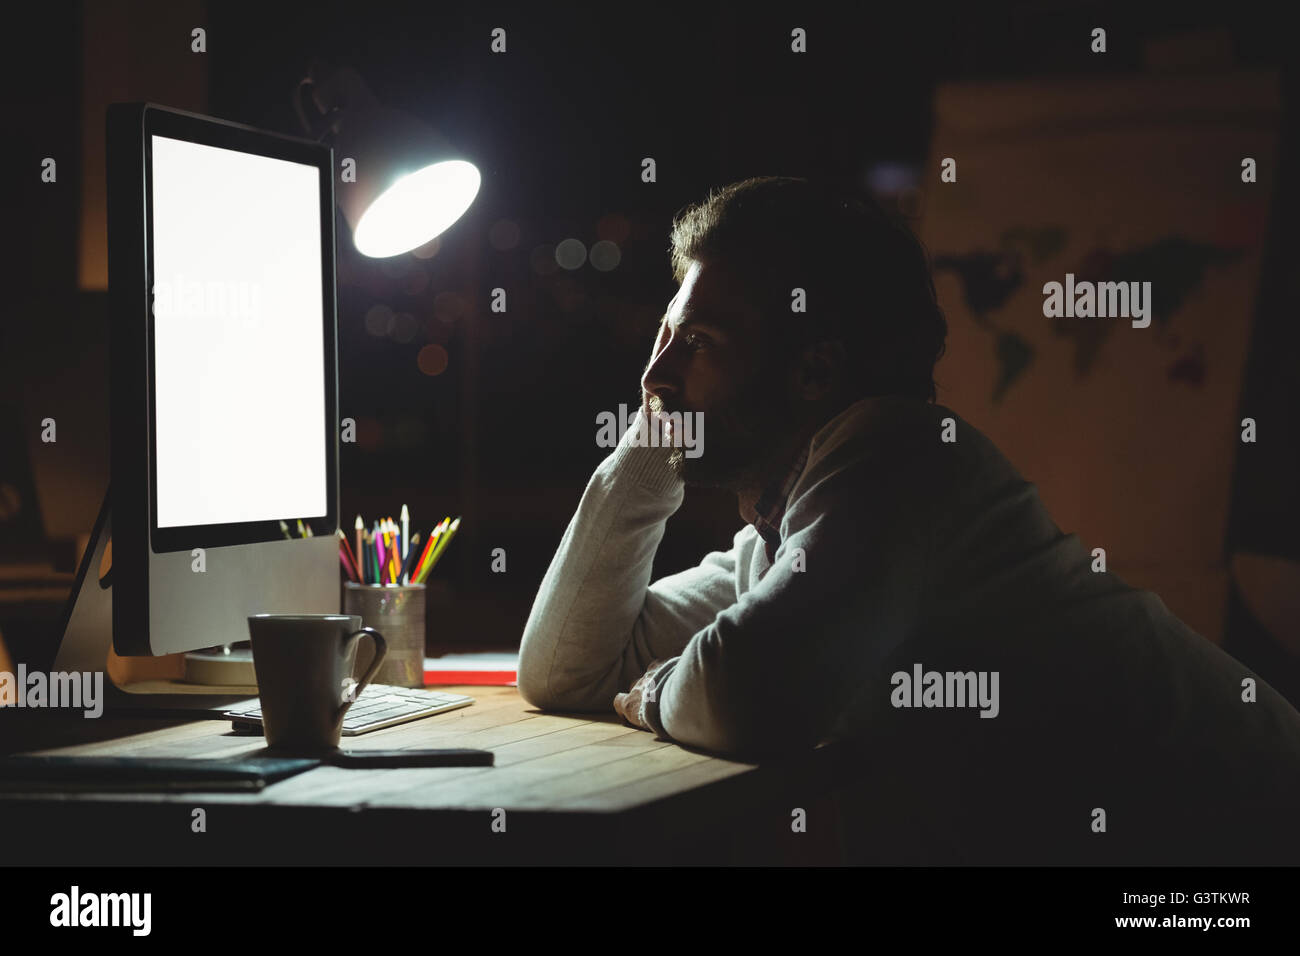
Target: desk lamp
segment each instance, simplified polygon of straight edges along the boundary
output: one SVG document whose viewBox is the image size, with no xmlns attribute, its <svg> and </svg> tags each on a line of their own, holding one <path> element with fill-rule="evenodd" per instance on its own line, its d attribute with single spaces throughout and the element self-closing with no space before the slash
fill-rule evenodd
<svg viewBox="0 0 1300 956">
<path fill-rule="evenodd" d="M 340 167 L 342 178 L 337 187 L 338 202 L 353 233 L 354 246 L 365 256 L 379 258 L 399 255 L 428 243 L 458 220 L 475 199 L 482 179 L 475 165 L 458 157 L 445 139 L 428 126 L 402 111 L 381 105 L 356 70 L 346 67 L 330 70 L 317 61 L 299 83 L 293 103 L 306 133 L 334 147 L 336 165 L 351 160 L 355 162 L 355 181 L 349 181 L 347 167 Z"/>
</svg>

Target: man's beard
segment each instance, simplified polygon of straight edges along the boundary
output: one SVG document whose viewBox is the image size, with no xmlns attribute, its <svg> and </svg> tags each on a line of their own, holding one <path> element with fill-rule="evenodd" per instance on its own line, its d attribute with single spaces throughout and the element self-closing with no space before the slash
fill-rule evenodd
<svg viewBox="0 0 1300 956">
<path fill-rule="evenodd" d="M 675 407 L 665 408 L 659 396 L 650 396 L 649 406 L 652 413 L 681 413 L 680 421 L 700 410 L 707 430 L 697 435 L 698 449 L 683 447 L 683 437 L 677 434 L 667 457 L 672 471 L 688 485 L 740 491 L 755 485 L 767 471 L 775 436 L 780 436 L 793 425 L 790 409 L 764 390 L 771 387 L 772 379 L 763 375 L 754 375 L 734 397 L 720 405 L 704 410 Z M 674 428 L 682 428 L 675 420 Z"/>
</svg>

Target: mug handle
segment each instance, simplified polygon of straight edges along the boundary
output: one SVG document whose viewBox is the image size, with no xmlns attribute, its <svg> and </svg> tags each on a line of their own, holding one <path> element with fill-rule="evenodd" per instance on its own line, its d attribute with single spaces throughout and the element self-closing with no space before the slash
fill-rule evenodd
<svg viewBox="0 0 1300 956">
<path fill-rule="evenodd" d="M 376 646 L 376 653 L 369 666 L 358 683 L 352 696 L 352 700 L 345 702 L 340 709 L 339 714 L 340 719 L 370 683 L 386 656 L 387 650 L 386 641 L 380 632 L 370 627 L 364 627 L 348 635 L 346 641 L 351 642 L 359 638 L 363 635 L 369 635 L 372 639 Z"/>
</svg>

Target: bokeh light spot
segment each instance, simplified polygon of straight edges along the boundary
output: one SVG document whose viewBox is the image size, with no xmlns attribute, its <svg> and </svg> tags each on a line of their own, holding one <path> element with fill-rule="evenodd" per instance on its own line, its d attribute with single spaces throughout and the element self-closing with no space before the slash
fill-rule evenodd
<svg viewBox="0 0 1300 956">
<path fill-rule="evenodd" d="M 616 268 L 621 260 L 621 250 L 615 242 L 602 239 L 593 245 L 590 254 L 591 265 L 599 271 L 610 271 Z"/>
<path fill-rule="evenodd" d="M 555 259 L 558 265 L 567 270 L 575 270 L 581 267 L 586 260 L 587 253 L 585 245 L 575 238 L 563 239 L 555 248 Z"/>
<path fill-rule="evenodd" d="M 371 306 L 364 317 L 364 324 L 367 332 L 372 336 L 381 337 L 387 336 L 392 329 L 395 319 L 393 310 L 386 304 L 378 303 Z"/>
<path fill-rule="evenodd" d="M 449 363 L 449 356 L 447 351 L 443 346 L 436 344 L 429 344 L 420 349 L 417 358 L 417 364 L 420 371 L 424 374 L 430 376 L 436 376 L 445 371 Z"/>
<path fill-rule="evenodd" d="M 418 329 L 418 323 L 413 314 L 406 312 L 396 314 L 390 336 L 396 341 L 402 343 L 409 343 L 414 337 Z"/>
<path fill-rule="evenodd" d="M 445 324 L 450 325 L 464 318 L 467 312 L 466 303 L 462 297 L 452 291 L 443 291 L 437 295 L 434 301 L 434 313 L 436 318 Z"/>
</svg>

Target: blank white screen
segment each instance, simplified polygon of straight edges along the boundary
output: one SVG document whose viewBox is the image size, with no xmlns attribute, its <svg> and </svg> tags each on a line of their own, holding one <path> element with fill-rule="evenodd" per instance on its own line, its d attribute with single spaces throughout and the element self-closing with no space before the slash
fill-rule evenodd
<svg viewBox="0 0 1300 956">
<path fill-rule="evenodd" d="M 327 476 L 319 170 L 311 166 L 153 135 L 152 139 L 154 290 L 154 387 L 157 518 L 159 528 L 326 515 Z"/>
</svg>

